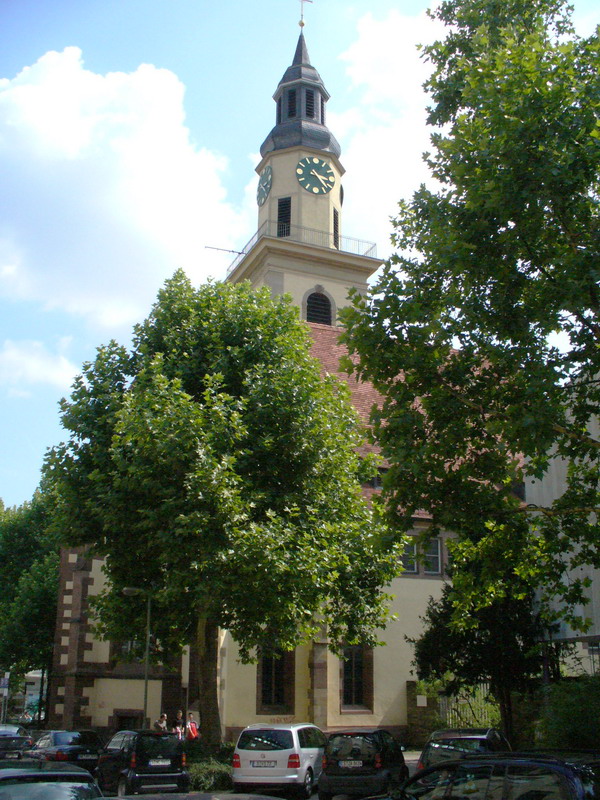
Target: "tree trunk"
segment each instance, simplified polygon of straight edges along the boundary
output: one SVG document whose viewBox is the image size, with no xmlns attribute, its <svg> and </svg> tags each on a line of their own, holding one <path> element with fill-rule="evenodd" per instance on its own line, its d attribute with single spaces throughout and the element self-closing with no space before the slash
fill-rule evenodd
<svg viewBox="0 0 600 800">
<path fill-rule="evenodd" d="M 218 626 L 211 619 L 200 619 L 197 628 L 197 638 L 199 662 L 199 678 L 200 696 L 199 700 L 201 731 L 202 738 L 205 744 L 212 746 L 218 746 L 221 742 L 221 725 L 218 701 L 217 684 L 218 642 Z"/>
<path fill-rule="evenodd" d="M 511 746 L 514 746 L 514 740 L 512 704 L 512 697 L 510 688 L 504 687 L 499 687 L 495 694 L 499 704 L 503 731 Z"/>
</svg>

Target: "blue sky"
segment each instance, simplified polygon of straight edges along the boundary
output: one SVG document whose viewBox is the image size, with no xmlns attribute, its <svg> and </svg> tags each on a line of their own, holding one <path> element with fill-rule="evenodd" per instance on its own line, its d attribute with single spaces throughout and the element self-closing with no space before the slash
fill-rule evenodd
<svg viewBox="0 0 600 800">
<path fill-rule="evenodd" d="M 96 347 L 114 338 L 127 344 L 132 326 L 146 316 L 159 288 L 177 267 L 183 267 L 194 282 L 223 277 L 232 257 L 206 247 L 239 249 L 256 232 L 255 173 L 259 147 L 274 123 L 273 93 L 293 55 L 299 31 L 300 1 L 291 0 L 0 0 L 0 309 L 0 496 L 6 505 L 21 504 L 33 495 L 46 449 L 62 439 L 58 405 L 84 361 L 93 359 Z M 305 4 L 305 34 L 310 56 L 331 95 L 327 123 L 341 145 L 345 176 L 344 235 L 377 241 L 381 258 L 389 254 L 390 218 L 400 197 L 407 197 L 426 176 L 419 154 L 428 147 L 421 84 L 427 73 L 416 52 L 416 43 L 434 40 L 440 33 L 424 13 L 427 3 L 419 0 L 317 0 Z M 593 0 L 575 2 L 578 30 L 588 34 L 597 20 Z"/>
</svg>

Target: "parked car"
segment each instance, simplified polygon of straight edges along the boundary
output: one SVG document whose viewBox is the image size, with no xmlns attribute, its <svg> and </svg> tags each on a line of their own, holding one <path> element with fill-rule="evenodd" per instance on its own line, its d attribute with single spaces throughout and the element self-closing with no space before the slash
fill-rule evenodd
<svg viewBox="0 0 600 800">
<path fill-rule="evenodd" d="M 75 765 L 42 761 L 28 761 L 0 768 L 0 800 L 93 800 L 103 796 L 96 782 L 88 771 Z"/>
<path fill-rule="evenodd" d="M 405 763 L 401 746 L 388 731 L 379 729 L 369 730 L 355 730 L 335 731 L 328 739 L 323 760 L 323 766 L 318 785 L 319 800 L 330 800 L 334 795 L 343 794 L 360 797 L 388 792 L 394 787 L 398 787 L 408 776 L 408 769 Z"/>
<path fill-rule="evenodd" d="M 254 724 L 244 729 L 240 735 L 233 755 L 233 775 L 234 791 L 241 792 L 256 789 L 268 791 L 291 791 L 304 798 L 310 798 L 321 771 L 326 738 L 324 733 L 317 727 L 308 723 L 270 725 Z"/>
<path fill-rule="evenodd" d="M 394 800 L 479 800 L 486 798 L 521 800 L 593 800 L 600 797 L 600 753 L 516 752 L 466 755 L 459 760 L 445 761 L 418 773 L 408 780 L 394 796 Z"/>
<path fill-rule="evenodd" d="M 121 797 L 130 794 L 135 794 L 143 790 L 175 790 L 183 793 L 189 790 L 190 780 L 186 765 L 186 758 L 183 749 L 183 743 L 176 734 L 147 730 L 140 731 L 120 731 L 113 736 L 99 756 L 96 772 L 98 783 L 103 791 L 114 793 Z"/>
<path fill-rule="evenodd" d="M 28 736 L 28 732 L 23 726 L 12 724 L 0 724 L 0 736 Z"/>
<path fill-rule="evenodd" d="M 0 759 L 4 759 L 13 760 L 22 758 L 23 752 L 32 746 L 32 741 L 29 737 L 21 736 L 0 736 Z"/>
<path fill-rule="evenodd" d="M 444 760 L 455 759 L 464 754 L 469 755 L 475 753 L 498 752 L 510 751 L 511 747 L 505 736 L 498 730 L 494 728 L 484 728 L 474 729 L 444 729 L 433 732 L 425 746 L 418 761 L 417 770 L 424 769 Z"/>
<path fill-rule="evenodd" d="M 52 730 L 44 733 L 32 747 L 24 752 L 25 757 L 50 761 L 56 761 L 77 763 L 91 771 L 95 769 L 98 759 L 98 755 L 104 744 L 96 732 L 87 730 L 78 731 Z"/>
</svg>

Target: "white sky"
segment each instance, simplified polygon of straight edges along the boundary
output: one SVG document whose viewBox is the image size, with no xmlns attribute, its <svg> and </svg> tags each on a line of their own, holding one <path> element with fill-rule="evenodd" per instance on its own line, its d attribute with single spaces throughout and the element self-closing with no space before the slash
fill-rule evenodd
<svg viewBox="0 0 600 800">
<path fill-rule="evenodd" d="M 275 107 L 271 97 L 293 55 L 298 34 L 299 4 L 291 0 L 205 2 L 201 0 L 6 0 L 0 6 L 4 45 L 0 54 L 0 479 L 0 496 L 8 506 L 32 498 L 45 450 L 62 438 L 57 404 L 85 360 L 93 359 L 96 347 L 112 338 L 127 343 L 132 324 L 145 318 L 159 288 L 177 267 L 183 267 L 194 282 L 223 277 L 232 256 L 205 247 L 240 249 L 256 230 L 255 173 L 259 147 L 274 123 Z M 316 0 L 305 9 L 305 34 L 310 56 L 332 96 L 328 106 L 328 126 L 341 144 L 345 176 L 344 234 L 377 242 L 381 258 L 389 254 L 390 219 L 400 198 L 407 197 L 427 177 L 420 157 L 428 138 L 424 123 L 426 101 L 420 87 L 427 74 L 415 46 L 439 36 L 422 2 Z M 576 2 L 582 30 L 588 32 L 593 22 L 591 0 Z"/>
</svg>

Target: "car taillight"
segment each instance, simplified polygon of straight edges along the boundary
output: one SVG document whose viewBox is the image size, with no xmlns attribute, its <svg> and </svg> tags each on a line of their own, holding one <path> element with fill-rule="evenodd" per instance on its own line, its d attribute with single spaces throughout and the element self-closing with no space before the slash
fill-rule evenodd
<svg viewBox="0 0 600 800">
<path fill-rule="evenodd" d="M 67 761 L 68 759 L 68 754 L 62 751 L 58 750 L 57 750 L 55 754 L 54 760 L 59 761 Z"/>
<path fill-rule="evenodd" d="M 424 769 L 424 767 L 423 763 L 419 759 L 416 770 L 419 771 L 423 769 Z"/>
<path fill-rule="evenodd" d="M 182 767 L 186 767 L 187 762 L 186 755 L 185 753 L 182 753 L 182 756 L 181 761 Z"/>
<path fill-rule="evenodd" d="M 136 755 L 134 751 L 131 755 L 130 762 L 130 769 L 135 771 L 136 767 Z"/>
<path fill-rule="evenodd" d="M 322 761 L 322 769 L 325 769 L 327 766 L 327 757 L 324 755 L 323 754 Z"/>
<path fill-rule="evenodd" d="M 237 769 L 241 768 L 241 763 L 239 754 L 235 753 L 233 756 L 233 767 L 234 769 L 238 768 Z"/>
<path fill-rule="evenodd" d="M 377 753 L 375 756 L 375 760 L 374 764 L 376 769 L 378 769 L 382 767 L 382 763 L 381 754 Z"/>
<path fill-rule="evenodd" d="M 296 769 L 300 768 L 300 758 L 299 754 L 294 753 L 288 757 L 288 761 L 287 768 L 290 769 Z"/>
</svg>

